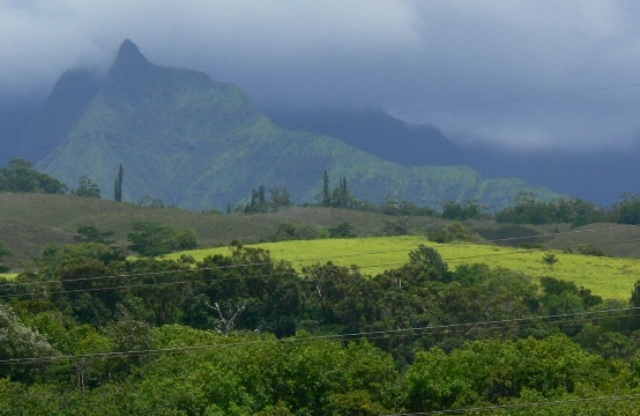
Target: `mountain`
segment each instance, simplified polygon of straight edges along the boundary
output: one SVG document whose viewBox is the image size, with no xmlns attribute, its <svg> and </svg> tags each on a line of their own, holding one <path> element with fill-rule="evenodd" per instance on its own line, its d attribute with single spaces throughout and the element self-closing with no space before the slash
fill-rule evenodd
<svg viewBox="0 0 640 416">
<path fill-rule="evenodd" d="M 50 96 L 36 118 L 27 126 L 23 139 L 17 147 L 17 155 L 22 158 L 38 160 L 44 157 L 62 143 L 72 131 L 85 106 L 95 95 L 99 91 L 100 85 L 94 73 L 87 69 L 76 69 L 65 72 L 57 81 Z"/>
<path fill-rule="evenodd" d="M 36 116 L 42 105 L 41 100 L 31 97 L 27 99 L 17 100 L 10 100 L 10 103 L 4 103 L 0 104 L 0 166 L 4 166 L 10 160 L 14 158 L 21 157 L 22 151 L 21 147 L 24 139 L 24 136 L 29 124 Z"/>
<path fill-rule="evenodd" d="M 532 191 L 542 198 L 555 196 L 549 189 L 533 187 L 519 179 L 486 179 L 466 165 L 444 166 L 408 166 L 382 159 L 330 136 L 288 129 L 275 124 L 235 86 L 214 81 L 205 74 L 191 70 L 161 67 L 148 62 L 133 43 L 127 40 L 121 46 L 112 67 L 103 79 L 97 80 L 87 72 L 70 72 L 62 76 L 37 119 L 32 123 L 35 127 L 25 140 L 25 148 L 37 155 L 47 153 L 36 166 L 74 188 L 80 175 L 89 177 L 101 187 L 104 197 L 110 197 L 119 164 L 124 167 L 123 200 L 136 202 L 148 197 L 193 210 L 219 208 L 247 200 L 253 188 L 263 185 L 267 188 L 287 188 L 296 202 L 313 202 L 321 192 L 323 171 L 328 171 L 333 187 L 345 176 L 352 194 L 359 199 L 380 202 L 388 195 L 437 208 L 443 201 L 475 199 L 491 207 L 498 207 L 510 202 L 519 191 Z"/>
<path fill-rule="evenodd" d="M 499 146 L 485 144 L 481 141 L 462 141 L 459 145 L 469 157 L 472 166 L 484 176 L 493 177 L 515 176 L 535 185 L 544 186 L 552 186 L 555 191 L 587 200 L 602 206 L 610 206 L 619 201 L 624 193 L 640 193 L 640 185 L 637 179 L 640 175 L 640 137 L 633 146 L 613 146 L 597 149 L 576 149 L 570 150 L 553 148 L 527 151 L 510 151 Z"/>
<path fill-rule="evenodd" d="M 269 117 L 277 124 L 290 129 L 306 131 L 335 137 L 353 147 L 385 160 L 405 165 L 418 166 L 436 166 L 469 165 L 469 161 L 462 150 L 446 138 L 438 128 L 430 124 L 418 125 L 410 125 L 380 110 L 356 111 L 340 111 L 336 110 L 308 111 L 301 112 L 277 110 L 267 111 Z"/>
</svg>

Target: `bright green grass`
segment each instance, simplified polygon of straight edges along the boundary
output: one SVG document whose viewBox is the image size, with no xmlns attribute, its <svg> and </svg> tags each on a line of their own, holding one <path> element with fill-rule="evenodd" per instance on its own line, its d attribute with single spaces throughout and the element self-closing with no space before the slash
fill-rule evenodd
<svg viewBox="0 0 640 416">
<path fill-rule="evenodd" d="M 15 279 L 15 277 L 19 274 L 15 273 L 0 273 L 0 277 L 3 277 L 7 279 L 7 280 L 11 280 Z"/>
<path fill-rule="evenodd" d="M 574 282 L 578 285 L 591 289 L 594 294 L 607 298 L 628 300 L 635 283 L 640 277 L 640 260 L 624 258 L 611 258 L 587 256 L 554 252 L 559 260 L 552 268 L 542 262 L 545 252 L 487 245 L 465 244 L 437 244 L 429 242 L 421 237 L 384 237 L 376 238 L 335 239 L 300 241 L 289 241 L 251 245 L 269 250 L 274 259 L 290 261 L 298 271 L 303 266 L 331 261 L 335 264 L 345 266 L 358 265 L 364 274 L 374 275 L 388 269 L 397 268 L 408 261 L 408 253 L 422 244 L 436 248 L 452 270 L 461 264 L 484 263 L 493 268 L 505 268 L 538 278 L 545 276 L 550 276 Z M 184 252 L 199 260 L 211 254 L 229 254 L 229 247 Z M 168 257 L 175 258 L 184 253 L 177 253 Z"/>
</svg>

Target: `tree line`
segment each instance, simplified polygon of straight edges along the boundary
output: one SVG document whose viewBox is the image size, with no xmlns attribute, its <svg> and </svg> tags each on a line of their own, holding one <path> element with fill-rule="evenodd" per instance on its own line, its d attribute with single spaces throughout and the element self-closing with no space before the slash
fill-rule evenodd
<svg viewBox="0 0 640 416">
<path fill-rule="evenodd" d="M 381 205 L 359 200 L 353 196 L 348 186 L 346 177 L 341 177 L 337 186 L 331 188 L 328 174 L 325 170 L 322 179 L 322 191 L 315 204 L 303 204 L 310 205 L 366 211 L 397 216 L 430 216 L 457 221 L 480 219 L 494 219 L 500 223 L 531 224 L 535 225 L 568 223 L 575 227 L 592 223 L 606 222 L 639 225 L 640 221 L 640 195 L 631 193 L 624 194 L 619 201 L 609 208 L 600 207 L 592 203 L 576 198 L 560 198 L 552 200 L 538 200 L 533 194 L 524 192 L 519 194 L 512 205 L 491 213 L 485 206 L 474 200 L 443 202 L 440 212 L 430 207 L 420 207 L 406 200 L 399 200 L 389 195 Z M 32 163 L 21 159 L 14 159 L 0 170 L 0 192 L 37 193 L 64 194 L 69 190 L 67 186 L 51 176 L 37 171 Z M 280 208 L 293 206 L 293 197 L 286 188 L 272 188 L 267 192 L 263 184 L 252 190 L 250 202 L 232 207 L 230 200 L 226 210 L 227 214 L 236 213 L 248 214 L 274 212 Z M 83 176 L 78 179 L 78 187 L 70 192 L 80 197 L 101 198 L 101 190 L 90 178 Z M 122 202 L 124 170 L 121 164 L 119 166 L 114 185 L 114 200 Z M 163 201 L 147 197 L 138 203 L 145 206 L 164 207 Z"/>
</svg>

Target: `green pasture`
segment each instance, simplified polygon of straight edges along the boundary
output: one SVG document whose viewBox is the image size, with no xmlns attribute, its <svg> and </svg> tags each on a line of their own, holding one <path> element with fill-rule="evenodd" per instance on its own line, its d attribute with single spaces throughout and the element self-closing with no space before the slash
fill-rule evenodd
<svg viewBox="0 0 640 416">
<path fill-rule="evenodd" d="M 304 266 L 329 262 L 344 266 L 358 265 L 364 274 L 374 275 L 389 269 L 397 268 L 408 261 L 408 253 L 422 244 L 435 248 L 452 269 L 462 264 L 484 263 L 493 268 L 504 268 L 537 278 L 549 276 L 574 282 L 591 290 L 595 294 L 605 298 L 629 300 L 635 282 L 640 279 L 640 259 L 596 257 L 552 251 L 559 260 L 552 268 L 542 261 L 545 251 L 476 244 L 457 243 L 453 244 L 438 244 L 427 241 L 424 237 L 381 237 L 374 238 L 330 239 L 265 243 L 248 246 L 268 249 L 273 259 L 290 261 L 298 271 Z M 199 260 L 211 254 L 230 254 L 228 246 L 219 248 L 205 249 L 171 254 L 168 258 L 177 258 L 182 254 L 188 254 Z"/>
<path fill-rule="evenodd" d="M 19 274 L 15 273 L 0 273 L 0 278 L 5 278 L 9 280 L 12 280 Z"/>
</svg>

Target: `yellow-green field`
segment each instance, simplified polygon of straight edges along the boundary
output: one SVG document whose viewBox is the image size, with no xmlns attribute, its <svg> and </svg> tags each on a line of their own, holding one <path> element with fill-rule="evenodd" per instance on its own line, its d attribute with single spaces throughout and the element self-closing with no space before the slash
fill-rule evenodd
<svg viewBox="0 0 640 416">
<path fill-rule="evenodd" d="M 3 273 L 5 274 L 0 273 L 0 277 L 2 277 L 6 278 L 10 280 L 14 279 L 18 274 L 16 273 Z"/>
<path fill-rule="evenodd" d="M 550 276 L 574 282 L 578 285 L 591 289 L 594 294 L 607 298 L 628 300 L 636 280 L 640 280 L 640 259 L 596 257 L 553 252 L 559 260 L 552 268 L 541 261 L 546 252 L 540 251 L 472 244 L 435 244 L 421 237 L 383 237 L 377 238 L 333 239 L 301 241 L 289 241 L 251 245 L 269 250 L 274 259 L 290 261 L 298 270 L 303 266 L 331 261 L 335 264 L 345 266 L 358 265 L 364 274 L 373 275 L 388 269 L 397 268 L 408 261 L 408 253 L 421 244 L 436 248 L 452 270 L 461 264 L 484 263 L 493 268 L 499 267 L 517 271 L 535 278 Z M 199 260 L 211 254 L 229 254 L 229 248 L 222 247 L 171 254 L 168 258 L 177 258 L 182 254 L 188 254 Z"/>
</svg>

